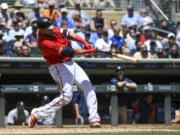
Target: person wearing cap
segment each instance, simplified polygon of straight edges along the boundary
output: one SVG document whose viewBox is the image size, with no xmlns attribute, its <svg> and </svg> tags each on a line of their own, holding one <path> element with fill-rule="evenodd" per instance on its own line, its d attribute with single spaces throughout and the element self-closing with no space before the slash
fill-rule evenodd
<svg viewBox="0 0 180 135">
<path fill-rule="evenodd" d="M 98 27 L 101 26 L 104 31 L 108 30 L 107 20 L 106 22 L 105 18 L 103 18 L 103 16 L 102 9 L 97 9 L 96 12 L 96 16 L 91 19 L 90 22 L 90 30 L 94 32 L 97 32 L 98 31 Z"/>
<path fill-rule="evenodd" d="M 171 58 L 179 58 L 180 56 L 180 46 L 178 46 L 178 44 L 176 42 L 176 37 L 174 33 L 169 33 L 167 37 L 168 37 L 168 39 L 167 43 L 164 43 L 163 46 L 164 50 L 165 49 L 168 54 L 168 57 Z"/>
<path fill-rule="evenodd" d="M 43 11 L 43 17 L 47 17 L 53 20 L 54 21 L 56 21 L 61 15 L 61 14 L 58 9 L 55 9 L 55 3 L 53 2 L 49 2 L 48 4 L 48 8 Z"/>
<path fill-rule="evenodd" d="M 0 15 L 0 19 L 4 20 L 2 21 L 6 23 L 7 23 L 10 18 L 10 14 L 7 12 L 8 8 L 9 8 L 7 3 L 1 3 L 0 8 L 1 8 Z"/>
<path fill-rule="evenodd" d="M 121 66 L 117 66 L 115 70 L 115 76 L 111 79 L 110 83 L 113 85 L 115 85 L 118 89 L 120 91 L 124 89 L 135 90 L 137 88 L 137 84 L 133 81 L 129 79 L 129 78 L 125 76 L 125 69 Z M 127 107 L 128 99 L 126 95 L 122 94 L 118 94 L 118 111 L 119 123 L 122 124 L 127 124 Z"/>
<path fill-rule="evenodd" d="M 29 116 L 29 112 L 25 109 L 25 106 L 23 101 L 19 101 L 16 106 L 17 107 L 9 111 L 7 118 L 7 124 L 10 125 L 27 125 Z"/>
<path fill-rule="evenodd" d="M 25 19 L 25 14 L 20 10 L 23 8 L 23 4 L 19 1 L 16 1 L 13 7 L 14 7 L 14 10 L 10 13 L 10 17 L 13 18 L 14 18 L 15 14 L 15 13 L 19 12 L 20 16 L 24 19 Z"/>
<path fill-rule="evenodd" d="M 61 28 L 61 24 L 63 20 L 66 20 L 68 24 L 68 28 L 72 29 L 76 28 L 75 21 L 74 23 L 73 19 L 68 16 L 68 12 L 66 8 L 62 8 L 61 11 L 61 15 L 56 21 L 57 27 L 60 28 Z"/>
<path fill-rule="evenodd" d="M 133 24 L 138 27 L 142 25 L 143 23 L 142 19 L 139 14 L 134 13 L 134 8 L 130 5 L 128 5 L 127 10 L 127 14 L 126 14 L 121 18 L 120 23 L 122 26 L 123 32 L 124 34 L 124 36 L 127 31 L 128 25 L 132 23 Z"/>
</svg>

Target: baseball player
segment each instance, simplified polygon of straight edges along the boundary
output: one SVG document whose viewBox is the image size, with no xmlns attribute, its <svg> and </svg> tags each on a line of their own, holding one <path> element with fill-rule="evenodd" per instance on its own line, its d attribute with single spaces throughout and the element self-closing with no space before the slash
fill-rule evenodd
<svg viewBox="0 0 180 135">
<path fill-rule="evenodd" d="M 66 105 L 71 102 L 73 95 L 73 82 L 84 91 L 85 99 L 88 107 L 90 127 L 101 127 L 100 120 L 97 110 L 97 102 L 96 95 L 94 91 L 94 88 L 91 83 L 88 77 L 81 67 L 71 59 L 75 55 L 80 55 L 88 53 L 94 53 L 97 51 L 96 48 L 92 48 L 90 44 L 78 36 L 73 32 L 67 29 L 53 27 L 52 22 L 49 18 L 44 17 L 38 23 L 38 39 L 39 39 L 38 43 L 41 50 L 42 55 L 46 60 L 49 66 L 49 71 L 52 77 L 58 85 L 60 89 L 60 96 L 54 99 L 54 100 L 47 104 L 38 108 L 34 108 L 31 112 L 31 115 L 29 119 L 29 127 L 34 127 L 39 119 L 42 119 L 50 115 Z M 74 40 L 83 44 L 85 49 L 83 50 L 73 50 L 70 44 L 70 40 Z"/>
</svg>

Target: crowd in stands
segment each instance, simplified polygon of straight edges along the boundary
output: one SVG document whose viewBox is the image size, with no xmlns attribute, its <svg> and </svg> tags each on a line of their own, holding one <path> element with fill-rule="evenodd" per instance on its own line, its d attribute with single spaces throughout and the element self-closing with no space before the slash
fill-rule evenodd
<svg viewBox="0 0 180 135">
<path fill-rule="evenodd" d="M 110 57 L 111 52 L 115 52 L 134 57 L 141 59 L 172 58 L 180 58 L 180 22 L 177 22 L 176 27 L 170 27 L 169 22 L 164 19 L 160 20 L 160 23 L 157 27 L 156 21 L 150 14 L 147 8 L 142 9 L 138 12 L 135 12 L 132 6 L 130 4 L 127 8 L 127 13 L 121 18 L 119 22 L 112 18 L 109 22 L 103 17 L 103 10 L 98 8 L 95 13 L 94 17 L 90 18 L 86 12 L 80 8 L 83 7 L 91 7 L 91 0 L 87 1 L 65 0 L 57 7 L 54 0 L 25 0 L 23 1 L 17 0 L 13 6 L 11 12 L 10 12 L 8 3 L 0 3 L 0 56 L 13 57 L 39 57 L 41 56 L 40 52 L 38 48 L 37 40 L 37 21 L 44 17 L 49 17 L 55 22 L 55 26 L 61 28 L 67 29 L 68 28 L 76 32 L 76 34 L 80 36 L 89 42 L 94 47 L 98 48 L 102 52 L 89 57 Z M 113 0 L 103 0 L 101 4 L 104 5 L 108 5 L 112 7 L 115 7 Z M 82 49 L 83 45 L 76 42 L 71 42 L 73 48 L 78 49 Z M 26 6 L 32 7 L 32 12 L 25 14 L 23 8 L 24 4 Z M 67 3 L 74 7 L 73 10 L 67 10 L 66 5 Z"/>
</svg>

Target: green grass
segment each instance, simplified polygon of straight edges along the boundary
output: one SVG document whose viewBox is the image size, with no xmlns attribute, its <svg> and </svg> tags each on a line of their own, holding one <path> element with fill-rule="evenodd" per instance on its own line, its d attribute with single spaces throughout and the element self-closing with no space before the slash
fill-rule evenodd
<svg viewBox="0 0 180 135">
<path fill-rule="evenodd" d="M 131 133 L 125 132 L 119 132 L 115 133 L 72 133 L 58 134 L 45 134 L 48 135 L 180 135 L 180 132 L 129 132 Z M 44 134 L 23 134 L 26 135 L 46 135 Z M 23 135 L 22 133 L 21 135 Z"/>
</svg>

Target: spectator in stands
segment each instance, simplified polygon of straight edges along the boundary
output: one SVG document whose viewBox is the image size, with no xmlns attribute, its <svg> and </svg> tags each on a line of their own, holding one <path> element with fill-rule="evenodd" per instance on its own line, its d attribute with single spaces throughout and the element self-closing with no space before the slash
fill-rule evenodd
<svg viewBox="0 0 180 135">
<path fill-rule="evenodd" d="M 152 52 L 154 52 L 155 51 L 156 53 L 159 48 L 163 48 L 162 47 L 161 41 L 157 39 L 157 34 L 153 31 L 151 31 L 150 36 L 150 38 L 145 42 L 143 43 L 147 46 L 147 50 L 152 54 Z"/>
<path fill-rule="evenodd" d="M 118 45 L 114 45 L 112 42 L 110 50 L 110 54 L 115 53 L 120 53 L 120 51 L 118 47 L 116 46 Z M 109 56 L 113 58 L 115 57 L 111 56 Z"/>
<path fill-rule="evenodd" d="M 159 28 L 162 30 L 166 31 L 167 33 L 159 32 L 157 32 L 157 34 L 162 40 L 162 38 L 166 38 L 167 36 L 168 31 L 169 32 L 172 32 L 171 28 L 170 28 L 168 20 L 164 19 L 163 18 L 160 22 L 160 24 Z"/>
<path fill-rule="evenodd" d="M 159 48 L 157 51 L 157 57 L 160 58 L 168 58 L 168 54 L 167 53 L 163 48 Z"/>
<path fill-rule="evenodd" d="M 128 56 L 132 56 L 130 49 L 127 47 L 125 46 L 121 48 L 121 50 L 122 54 Z"/>
<path fill-rule="evenodd" d="M 47 4 L 46 5 L 46 1 L 42 0 L 36 0 L 36 4 L 41 8 L 39 9 L 44 9 L 45 8 Z"/>
<path fill-rule="evenodd" d="M 107 30 L 108 30 L 107 22 L 106 21 L 102 16 L 103 16 L 102 11 L 101 9 L 97 9 L 96 12 L 96 16 L 91 19 L 90 22 L 90 27 L 91 31 L 96 32 L 98 31 L 98 27 L 101 26 L 104 31 Z"/>
<path fill-rule="evenodd" d="M 180 48 L 179 47 L 176 42 L 175 35 L 176 34 L 170 33 L 168 35 L 168 42 L 163 45 L 163 48 L 167 51 L 169 58 L 178 58 L 180 56 L 179 51 Z"/>
<path fill-rule="evenodd" d="M 120 66 L 118 66 L 115 71 L 115 77 L 111 79 L 111 83 L 112 85 L 116 85 L 116 87 L 117 87 L 119 91 L 124 89 L 135 90 L 137 88 L 137 84 L 133 81 L 126 77 L 125 76 L 124 68 Z M 119 123 L 122 124 L 127 124 L 127 105 L 128 101 L 126 95 L 122 94 L 119 94 L 118 97 L 118 102 L 119 106 L 118 107 L 118 111 Z"/>
<path fill-rule="evenodd" d="M 74 29 L 75 27 L 76 29 L 76 26 L 73 20 L 68 16 L 67 17 L 68 13 L 68 12 L 66 8 L 62 8 L 61 11 L 61 15 L 56 21 L 57 27 L 59 27 L 60 29 L 62 21 L 65 20 L 66 20 L 68 24 L 68 28 Z"/>
<path fill-rule="evenodd" d="M 25 41 L 28 47 L 30 48 L 31 52 L 31 56 L 35 57 L 40 56 L 40 50 L 39 50 L 37 42 L 38 42 L 37 39 L 38 41 L 37 36 L 37 22 L 32 23 L 32 27 L 31 25 L 32 29 L 32 33 L 28 34 L 25 39 Z"/>
<path fill-rule="evenodd" d="M 114 27 L 117 26 L 117 23 L 115 19 L 111 19 L 109 23 L 109 27 L 110 26 L 108 30 L 108 32 L 109 38 L 113 36 L 114 34 Z M 120 35 L 121 35 L 121 34 L 120 33 Z"/>
<path fill-rule="evenodd" d="M 74 13 L 72 17 L 73 21 L 74 21 L 75 25 L 77 31 L 82 31 L 86 26 L 86 24 L 84 24 L 80 15 L 80 12 L 76 10 L 75 12 L 74 10 Z"/>
<path fill-rule="evenodd" d="M 33 11 L 29 13 L 27 18 L 28 20 L 28 22 L 32 22 L 33 20 L 37 20 L 37 21 L 41 19 L 43 16 L 40 11 L 40 7 L 37 5 L 33 6 L 32 9 Z"/>
<path fill-rule="evenodd" d="M 14 54 L 11 55 L 14 57 L 22 57 L 22 46 L 14 46 L 13 48 Z"/>
<path fill-rule="evenodd" d="M 74 104 L 76 118 L 75 119 L 76 124 L 78 124 L 82 125 L 88 122 L 88 117 L 89 113 L 88 112 L 87 105 L 85 103 L 85 98 L 83 93 L 81 92 L 75 92 L 73 96 L 73 101 L 72 99 L 73 103 L 73 106 Z"/>
<path fill-rule="evenodd" d="M 176 34 L 178 35 L 180 32 L 180 21 L 178 21 L 176 25 Z"/>
<path fill-rule="evenodd" d="M 81 6 L 80 3 L 76 3 L 75 5 L 75 9 L 70 12 L 69 15 L 72 19 L 74 15 L 77 11 L 78 12 L 80 13 L 80 17 L 83 24 L 85 25 L 89 25 L 89 17 L 85 11 L 83 10 L 81 10 Z"/>
<path fill-rule="evenodd" d="M 143 29 L 143 33 L 140 37 L 140 40 L 143 44 L 150 38 L 151 34 L 151 27 L 149 26 L 144 26 Z"/>
<path fill-rule="evenodd" d="M 7 22 L 8 22 L 10 18 L 10 14 L 7 12 L 8 8 L 9 8 L 7 3 L 1 3 L 0 7 L 1 9 L 0 15 L 0 19 L 1 23 L 3 23 L 7 24 Z"/>
<path fill-rule="evenodd" d="M 107 31 L 103 31 L 102 36 L 101 38 L 96 41 L 95 46 L 97 48 L 99 48 L 97 49 L 101 51 L 104 53 L 99 53 L 99 56 L 102 57 L 108 57 L 109 55 L 109 54 L 111 47 L 112 42 L 108 39 L 108 32 Z"/>
<path fill-rule="evenodd" d="M 24 29 L 26 27 L 27 23 L 27 22 L 22 16 L 21 12 L 19 11 L 18 11 L 14 12 L 14 14 L 13 18 L 11 18 L 8 22 L 7 27 L 10 29 L 12 29 L 13 25 L 14 22 L 18 22 L 20 28 Z"/>
<path fill-rule="evenodd" d="M 25 107 L 24 102 L 20 101 L 19 101 L 16 106 L 16 108 L 11 110 L 8 114 L 7 119 L 7 124 L 10 125 L 27 125 L 29 116 L 29 113 L 26 109 L 25 111 Z"/>
<path fill-rule="evenodd" d="M 134 123 L 144 124 L 147 123 L 154 123 L 156 120 L 156 112 L 157 114 L 156 110 L 157 110 L 155 105 L 153 103 L 153 96 L 151 95 L 147 95 L 143 98 L 138 99 L 138 100 L 134 106 L 134 110 L 136 110 L 135 113 L 135 118 Z"/>
<path fill-rule="evenodd" d="M 19 14 L 23 19 L 24 21 L 25 17 L 25 15 L 22 10 L 21 12 L 21 10 L 23 7 L 22 3 L 20 1 L 16 1 L 13 7 L 14 7 L 14 9 L 11 13 L 10 15 L 12 19 L 16 13 L 20 13 Z"/>
<path fill-rule="evenodd" d="M 116 44 L 119 49 L 120 49 L 127 44 L 126 43 L 126 42 L 124 38 L 120 36 L 120 28 L 117 26 L 115 26 L 113 30 L 114 32 L 114 34 L 111 38 L 110 36 L 110 40 L 115 46 Z"/>
<path fill-rule="evenodd" d="M 101 0 L 99 5 L 101 6 L 99 7 L 108 7 L 115 8 L 116 7 L 114 1 L 115 0 Z"/>
<path fill-rule="evenodd" d="M 16 47 L 20 47 L 24 45 L 26 45 L 24 38 L 24 31 L 21 32 L 21 31 L 17 32 L 15 34 L 15 38 L 14 42 L 15 40 L 14 46 Z"/>
<path fill-rule="evenodd" d="M 140 37 L 140 33 L 139 32 L 135 33 L 134 29 L 130 29 L 126 37 L 126 47 L 129 48 L 132 55 L 136 52 L 137 49 L 136 44 L 136 39 L 138 43 L 137 35 L 138 36 L 139 35 Z"/>
<path fill-rule="evenodd" d="M 94 47 L 96 42 L 96 41 L 102 37 L 103 30 L 102 25 L 97 25 L 97 32 L 91 32 L 90 42 L 91 42 Z"/>
<path fill-rule="evenodd" d="M 30 57 L 31 55 L 31 51 L 29 47 L 25 45 L 23 45 L 22 47 L 21 45 L 22 53 L 22 57 Z"/>
<path fill-rule="evenodd" d="M 142 19 L 143 25 L 144 26 L 153 26 L 154 24 L 154 22 L 151 16 L 149 15 L 148 14 L 147 9 L 144 8 L 140 10 L 140 15 Z"/>
<path fill-rule="evenodd" d="M 54 125 L 55 115 L 55 113 L 51 114 L 53 115 L 47 117 L 47 118 L 39 120 L 38 123 L 38 125 Z M 48 103 L 50 102 L 50 100 L 49 96 L 45 95 L 42 97 L 41 105 L 43 106 Z"/>
<path fill-rule="evenodd" d="M 146 46 L 144 45 L 140 45 L 139 48 L 140 48 L 136 53 L 135 51 L 134 57 L 138 58 L 139 59 L 151 59 L 152 58 L 150 53 L 148 51 Z"/>
<path fill-rule="evenodd" d="M 15 37 L 17 33 L 21 33 L 21 35 L 24 35 L 24 30 L 22 28 L 22 24 L 21 23 L 17 21 L 13 21 L 13 27 L 9 32 L 6 38 L 7 41 L 13 40 L 17 40 L 16 39 Z"/>
<path fill-rule="evenodd" d="M 46 17 L 47 17 L 53 20 L 54 21 L 56 21 L 61 15 L 61 14 L 58 9 L 55 9 L 55 3 L 53 2 L 49 2 L 48 4 L 48 8 L 43 11 L 43 16 Z"/>
<path fill-rule="evenodd" d="M 126 34 L 128 30 L 129 29 L 127 29 L 129 24 L 132 24 L 139 27 L 139 25 L 140 27 L 143 23 L 142 19 L 139 14 L 134 13 L 134 10 L 132 6 L 130 4 L 127 8 L 127 14 L 123 16 L 121 20 L 120 21 L 122 26 L 123 34 L 123 35 L 127 35 Z"/>
</svg>

